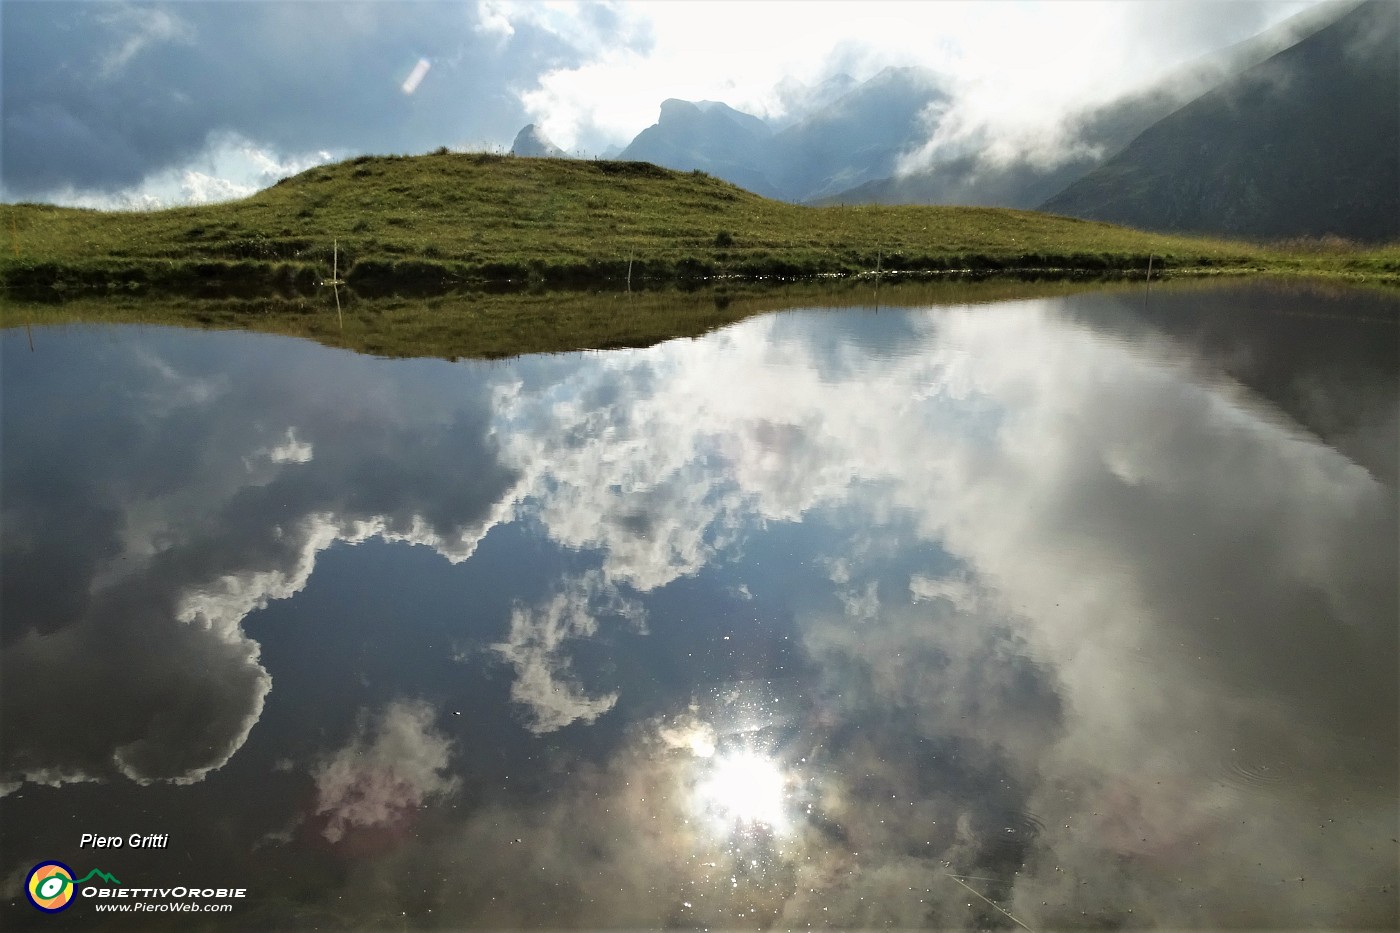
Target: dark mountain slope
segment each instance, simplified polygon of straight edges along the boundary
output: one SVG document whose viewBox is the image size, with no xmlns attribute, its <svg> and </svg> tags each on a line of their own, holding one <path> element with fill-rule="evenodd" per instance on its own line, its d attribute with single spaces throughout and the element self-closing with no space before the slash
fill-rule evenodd
<svg viewBox="0 0 1400 933">
<path fill-rule="evenodd" d="M 1379 0 L 1361 5 L 1329 26 L 1231 80 L 1155 124 L 1105 164 L 1044 203 L 1042 210 L 1158 230 L 1205 232 L 1266 237 L 1337 235 L 1371 241 L 1400 237 L 1400 4 Z"/>
</svg>

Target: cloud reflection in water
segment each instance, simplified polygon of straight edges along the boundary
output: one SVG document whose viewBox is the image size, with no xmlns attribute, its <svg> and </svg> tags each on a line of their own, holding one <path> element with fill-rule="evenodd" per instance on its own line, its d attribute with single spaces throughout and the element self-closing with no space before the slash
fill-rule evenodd
<svg viewBox="0 0 1400 933">
<path fill-rule="evenodd" d="M 383 922 L 431 904 L 433 919 L 478 925 L 963 926 L 1005 920 L 942 875 L 951 871 L 1035 928 L 1136 922 L 1176 926 L 1393 925 L 1395 745 L 1396 489 L 1356 426 L 1384 423 L 1395 405 L 1393 357 L 1345 380 L 1360 416 L 1341 422 L 1357 462 L 1271 402 L 1273 389 L 1235 381 L 1218 360 L 1250 358 L 1248 333 L 1218 353 L 1133 316 L 1139 303 L 1102 296 L 991 307 L 776 316 L 643 351 L 521 360 L 492 367 L 348 360 L 298 345 L 266 374 L 245 359 L 192 416 L 163 410 L 142 437 L 207 468 L 156 472 L 141 447 L 104 460 L 101 432 L 76 456 L 44 432 L 44 403 L 9 391 L 25 353 L 6 355 L 7 432 L 6 443 L 6 609 L 34 610 L 36 585 L 13 583 L 10 568 L 45 574 L 13 541 L 62 556 L 46 577 L 65 614 L 6 624 L 5 713 L 98 677 L 134 710 L 122 734 L 147 737 L 151 776 L 211 783 L 270 722 L 286 685 L 353 672 L 263 668 L 248 622 L 272 599 L 286 598 L 285 631 L 262 635 L 268 646 L 315 622 L 295 614 L 328 554 L 387 591 L 385 632 L 465 659 L 434 675 L 374 643 L 384 696 L 444 696 L 472 678 L 479 703 L 459 719 L 418 707 L 393 734 L 427 737 L 408 799 L 442 806 L 416 839 L 353 866 L 332 899 Z M 117 778 L 106 733 L 75 724 L 59 745 L 34 732 L 6 737 L 7 779 Z M 473 579 L 431 618 L 399 618 L 400 584 L 342 547 L 374 537 L 417 544 L 447 579 Z M 1361 356 L 1293 360 L 1283 398 L 1314 397 Z M 87 545 L 35 519 L 53 474 L 75 490 L 63 507 L 91 525 Z M 192 672 L 164 693 L 140 665 L 141 632 L 179 631 L 156 666 Z M 218 710 L 219 754 L 157 709 Z M 195 370 L 196 343 L 164 345 L 171 373 Z M 1305 312 L 1328 298 L 1287 291 L 1261 300 Z M 379 733 L 361 730 L 327 748 L 375 750 Z M 1163 290 L 1176 329 L 1197 299 Z M 106 461 L 102 483 L 69 467 Z M 1354 339 L 1332 322 L 1315 343 Z M 338 787 L 362 780 L 346 763 Z M 247 410 L 276 412 L 251 427 Z"/>
</svg>

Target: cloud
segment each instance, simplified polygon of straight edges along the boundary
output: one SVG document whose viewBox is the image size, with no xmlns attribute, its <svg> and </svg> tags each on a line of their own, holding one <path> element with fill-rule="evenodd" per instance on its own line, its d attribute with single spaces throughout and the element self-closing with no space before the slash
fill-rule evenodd
<svg viewBox="0 0 1400 933">
<path fill-rule="evenodd" d="M 5 619 L 0 701 L 26 728 L 9 730 L 0 757 L 0 782 L 87 780 L 196 782 L 225 765 L 244 744 L 271 690 L 272 678 L 242 623 L 250 613 L 303 590 L 325 548 L 379 538 L 427 545 L 452 562 L 468 559 L 487 530 L 509 513 L 513 474 L 498 464 L 487 432 L 487 388 L 427 405 L 407 388 L 426 376 L 421 364 L 385 369 L 314 346 L 274 341 L 258 353 L 210 362 L 223 337 L 151 328 L 133 342 L 89 334 L 68 344 L 80 365 L 43 367 L 18 378 L 22 364 L 5 366 L 6 436 L 3 561 L 0 601 Z M 57 414 L 73 392 L 102 401 L 76 418 Z M 103 696 L 102 711 L 91 709 L 91 697 Z M 248 412 L 279 412 L 266 422 Z"/>
<path fill-rule="evenodd" d="M 595 367 L 570 367 L 547 392 L 516 391 L 502 397 L 499 409 L 503 457 L 520 475 L 521 512 L 538 518 L 560 545 L 602 551 L 605 575 L 643 592 L 655 590 L 699 570 L 739 540 L 743 527 L 757 520 L 795 520 L 819 502 L 840 496 L 853 481 L 852 465 L 839 459 L 825 414 L 803 399 L 809 385 L 781 367 L 764 366 L 766 332 L 759 326 L 717 334 L 697 351 L 706 361 L 697 366 L 695 350 L 684 344 L 668 344 L 640 354 L 618 356 Z M 656 385 L 674 387 L 661 394 Z"/>
<path fill-rule="evenodd" d="M 285 155 L 257 145 L 235 134 L 217 133 L 209 138 L 203 150 L 189 161 L 177 166 L 154 171 L 135 184 L 114 192 L 68 185 L 48 191 L 44 200 L 60 205 L 108 210 L 155 210 L 177 205 L 216 203 L 246 197 L 282 179 L 335 159 L 335 154 L 327 150 Z"/>
<path fill-rule="evenodd" d="M 230 137 L 246 140 L 257 150 L 299 160 L 312 153 L 415 152 L 472 141 L 508 139 L 529 119 L 511 89 L 547 68 L 578 62 L 581 54 L 565 30 L 522 20 L 504 38 L 478 33 L 475 7 L 453 3 L 417 3 L 409 15 L 397 4 L 295 2 L 237 7 L 218 4 L 147 4 L 57 5 L 22 1 L 5 4 L 3 15 L 3 186 L 8 198 L 70 192 L 70 198 L 119 194 L 172 173 L 180 178 L 223 150 L 220 142 Z M 433 72 L 410 96 L 402 92 L 405 77 L 419 60 L 431 62 Z"/>
<path fill-rule="evenodd" d="M 1136 918 L 1187 926 L 1204 897 L 1215 915 L 1271 926 L 1303 912 L 1321 922 L 1384 917 L 1324 893 L 1242 896 L 1249 877 L 1283 877 L 1321 845 L 1328 863 L 1384 884 L 1370 852 L 1385 828 L 1356 821 L 1315 841 L 1281 814 L 1306 805 L 1309 783 L 1301 778 L 1262 796 L 1229 775 L 1262 762 L 1344 786 L 1361 808 L 1384 805 L 1391 755 L 1368 756 L 1369 742 L 1393 730 L 1394 611 L 1395 490 L 1307 432 L 1257 392 L 1203 365 L 1190 345 L 1141 324 L 1130 339 L 1098 332 L 1047 301 L 1005 309 L 945 309 L 906 317 L 897 354 L 807 340 L 798 318 L 759 318 L 705 340 L 619 355 L 505 402 L 506 420 L 535 436 L 505 444 L 505 456 L 542 465 L 521 487 L 544 501 L 555 491 L 568 508 L 531 510 L 558 541 L 601 551 L 606 576 L 657 588 L 738 557 L 762 531 L 754 517 L 819 525 L 845 507 L 879 517 L 896 553 L 936 546 L 954 566 L 891 571 L 882 552 L 836 533 L 827 602 L 796 603 L 797 627 L 817 673 L 805 726 L 820 832 L 784 847 L 811 860 L 765 862 L 766 880 L 711 887 L 712 875 L 663 887 L 711 921 L 758 905 L 796 926 L 832 913 L 853 925 L 966 922 L 967 895 L 940 871 L 1001 879 L 983 888 L 1032 926 L 1071 926 L 1084 908 L 1110 923 Z M 641 844 L 655 879 L 708 857 L 678 804 L 676 756 L 710 751 L 714 726 L 692 717 L 656 728 L 666 753 L 623 754 L 611 776 L 570 786 L 571 840 L 562 844 L 548 813 L 527 820 L 530 843 L 510 864 L 545 863 L 550 881 L 578 877 L 541 852 L 579 846 L 583 872 L 620 878 L 619 918 L 667 917 L 672 905 L 637 887 L 603 842 L 639 810 L 661 824 Z M 731 535 L 724 549 L 644 550 L 632 539 L 703 542 L 713 526 Z M 1110 295 L 1076 301 L 1088 314 L 1124 321 L 1131 308 Z M 496 918 L 507 924 L 532 916 L 525 891 Z M 618 521 L 635 501 L 646 503 L 645 522 Z M 671 493 L 670 476 L 687 476 L 687 488 Z M 1309 307 L 1310 296 L 1273 297 Z M 1310 632 L 1305 644 L 1276 633 Z"/>
<path fill-rule="evenodd" d="M 568 643 L 597 636 L 600 617 L 616 618 L 637 629 L 644 626 L 644 612 L 639 604 L 622 596 L 599 572 L 593 572 L 567 581 L 559 591 L 539 606 L 529 607 L 517 604 L 512 611 L 507 639 L 491 648 L 516 670 L 510 693 L 512 700 L 528 709 L 528 728 L 537 735 L 553 732 L 577 722 L 590 723 L 614 707 L 620 695 L 615 691 L 591 698 L 572 673 L 567 651 Z"/>
<path fill-rule="evenodd" d="M 192 784 L 223 765 L 241 747 L 260 714 L 272 680 L 258 662 L 258 646 L 235 628 L 193 628 L 172 623 L 172 609 L 137 593 L 134 585 L 116 585 L 92 599 L 88 617 L 49 636 L 32 633 L 9 642 L 5 656 L 7 714 L 26 718 L 23 734 L 12 731 L 4 756 L 5 781 L 47 783 L 110 779 L 119 774 L 142 784 L 160 780 Z M 103 697 L 102 709 L 91 706 L 93 696 Z"/>
<path fill-rule="evenodd" d="M 910 156 L 910 167 L 989 146 L 1003 159 L 1028 150 L 1052 160 L 1066 157 L 1048 154 L 1075 145 L 1064 120 L 1084 106 L 1108 101 L 1202 55 L 1244 39 L 1310 5 L 1306 2 L 1201 2 L 1188 3 L 1019 3 L 1014 9 L 973 3 L 908 4 L 902 3 L 822 4 L 803 11 L 800 42 L 791 41 L 794 25 L 791 9 L 782 3 L 745 3 L 741 28 L 729 14 L 731 7 L 689 3 L 639 4 L 623 8 L 625 16 L 644 25 L 652 39 L 646 46 L 622 40 L 577 64 L 545 71 L 521 97 L 534 122 L 567 149 L 624 144 L 652 122 L 662 99 L 719 100 L 746 112 L 782 120 L 793 81 L 814 84 L 843 73 L 864 81 L 889 66 L 921 66 L 938 73 L 953 93 L 953 103 L 930 126 L 930 139 Z"/>
<path fill-rule="evenodd" d="M 909 735 L 874 717 L 852 720 L 858 739 L 840 738 L 820 726 L 821 709 L 810 702 L 795 702 L 798 734 L 827 740 L 830 749 L 810 758 L 802 741 L 776 741 L 751 732 L 728 734 L 726 719 L 742 713 L 722 701 L 632 723 L 621 744 L 600 762 L 572 762 L 567 780 L 551 782 L 549 794 L 529 799 L 496 798 L 458 818 L 446 817 L 423 847 L 353 869 L 336 902 L 374 917 L 395 915 L 407 901 L 366 902 L 363 880 L 373 874 L 388 891 L 424 898 L 438 914 L 468 924 L 508 928 L 557 925 L 565 920 L 581 926 L 714 925 L 754 919 L 795 926 L 823 922 L 856 925 L 956 925 L 966 921 L 966 894 L 945 877 L 939 859 L 968 844 L 974 812 L 982 822 L 994 818 L 997 794 L 974 796 L 948 784 L 932 758 L 908 746 Z M 758 823 L 725 816 L 735 809 L 751 813 L 750 787 L 725 777 L 728 768 L 763 786 L 767 805 L 784 811 L 772 828 L 766 807 Z M 1000 775 L 992 761 L 966 766 L 991 770 L 993 785 Z M 459 854 L 477 853 L 468 866 Z"/>
<path fill-rule="evenodd" d="M 909 589 L 914 602 L 928 601 L 940 599 L 946 600 L 956 611 L 969 611 L 977 605 L 978 594 L 975 588 L 964 579 L 950 578 L 935 578 L 917 574 L 910 578 Z"/>
<path fill-rule="evenodd" d="M 165 43 L 191 43 L 195 34 L 187 22 L 170 10 L 126 4 L 114 4 L 99 15 L 99 21 L 108 26 L 116 43 L 101 60 L 100 76 L 107 81 L 117 78 L 133 59 L 146 48 Z"/>
<path fill-rule="evenodd" d="M 431 800 L 453 793 L 461 782 L 447 774 L 454 744 L 433 726 L 435 714 L 431 706 L 421 701 L 395 700 L 370 721 L 363 717 L 357 734 L 349 744 L 335 752 L 313 770 L 317 796 L 314 811 L 321 835 L 334 844 L 355 831 L 390 829 L 405 820 Z"/>
<path fill-rule="evenodd" d="M 838 342 L 816 339 L 797 317 L 760 318 L 706 339 L 597 358 L 523 361 L 490 371 L 427 362 L 386 365 L 280 342 L 214 368 L 202 343 L 165 331 L 132 349 L 77 335 L 84 371 L 56 368 L 5 384 L 7 448 L 5 512 L 5 708 L 36 727 L 6 742 L 3 779 L 198 780 L 241 748 L 272 683 L 242 625 L 249 613 L 303 590 L 325 548 L 377 538 L 428 545 L 450 561 L 468 560 L 490 527 L 523 517 L 559 545 L 596 555 L 597 569 L 513 610 L 497 652 L 516 672 L 511 691 L 537 733 L 600 717 L 621 694 L 572 672 L 573 651 L 618 624 L 637 625 L 645 597 L 708 569 L 736 566 L 767 524 L 812 521 L 824 510 L 862 508 L 951 553 L 964 569 L 909 567 L 893 578 L 864 571 L 885 553 L 847 535 L 826 554 L 832 610 L 873 624 L 914 611 L 996 617 L 995 606 L 1016 607 L 1007 628 L 1056 661 L 1078 709 L 1103 715 L 1097 733 L 1122 739 L 1124 764 L 1143 753 L 1127 739 L 1162 730 L 1123 699 L 1137 681 L 1111 659 L 1167 649 L 1151 631 L 1218 645 L 1195 678 L 1240 684 L 1306 732 L 1331 718 L 1365 724 L 1381 714 L 1327 693 L 1305 654 L 1265 634 L 1271 626 L 1332 624 L 1339 640 L 1334 666 L 1356 661 L 1350 678 L 1385 693 L 1365 658 L 1384 655 L 1385 583 L 1393 572 L 1389 488 L 1231 379 L 1199 382 L 1177 337 L 1137 333 L 1129 345 L 1157 348 L 1144 356 L 1041 303 L 1003 317 L 961 311 L 873 316 Z M 106 372 L 131 396 L 76 426 L 52 414 L 67 391 L 92 395 Z M 125 712 L 116 724 L 86 723 L 75 683 L 99 684 Z M 1223 731 L 1256 715 L 1244 708 L 1213 717 Z M 854 378 L 888 405 L 875 410 L 847 384 Z M 1102 313 L 1121 323 L 1126 312 L 1104 297 Z M 1230 507 L 1201 512 L 1190 504 L 1225 498 Z M 99 483 L 82 465 L 99 460 L 109 465 Z M 1288 713 L 1304 687 L 1318 697 Z M 276 412 L 254 424 L 239 412 Z M 900 649 L 871 630 L 871 644 Z M 1243 620 L 1219 631 L 1215 618 Z"/>
<path fill-rule="evenodd" d="M 267 451 L 268 458 L 274 463 L 306 463 L 311 461 L 313 457 L 313 448 L 311 444 L 299 440 L 296 436 L 294 428 L 288 427 L 285 442 Z"/>
<path fill-rule="evenodd" d="M 565 149 L 597 152 L 627 142 L 653 122 L 664 98 L 713 99 L 779 121 L 789 117 L 795 83 L 814 85 L 843 73 L 864 81 L 888 66 L 919 65 L 939 73 L 955 96 L 949 110 L 930 122 L 927 144 L 912 146 L 908 168 L 975 150 L 1003 160 L 1028 152 L 1047 164 L 1084 150 L 1065 120 L 1082 107 L 1114 98 L 1209 51 L 1228 46 L 1310 5 L 1302 0 L 1170 3 L 1035 3 L 989 8 L 981 4 L 825 3 L 803 10 L 798 43 L 792 7 L 782 3 L 748 3 L 742 7 L 704 3 L 414 3 L 408 12 L 393 3 L 297 2 L 243 6 L 165 3 L 55 4 L 16 0 L 4 4 L 0 94 L 4 96 L 1 188 L 6 198 L 43 198 L 81 205 L 147 207 L 233 197 L 273 181 L 225 164 L 233 138 L 292 167 L 361 153 L 422 152 L 441 146 L 506 147 L 522 125 L 533 122 Z"/>
<path fill-rule="evenodd" d="M 1200 307 L 1252 313 L 1240 291 L 1154 290 L 1150 317 L 1136 295 L 1108 293 L 1004 305 L 756 318 L 706 338 L 611 354 L 528 358 L 490 365 L 371 360 L 273 338 L 142 330 L 142 354 L 107 334 L 66 334 L 69 364 L 35 368 L 21 339 L 5 342 L 4 691 L 4 780 L 194 780 L 235 753 L 270 693 L 261 653 L 244 631 L 249 612 L 304 588 L 326 547 L 381 537 L 430 545 L 447 560 L 465 560 L 497 524 L 561 557 L 499 617 L 505 631 L 452 634 L 494 646 L 531 735 L 510 728 L 509 788 L 482 779 L 407 845 L 350 864 L 323 901 L 372 926 L 429 903 L 436 915 L 480 926 L 747 924 L 981 925 L 955 873 L 1035 928 L 1140 920 L 1185 928 L 1206 912 L 1242 925 L 1384 926 L 1393 908 L 1341 881 L 1285 890 L 1277 881 L 1317 864 L 1375 890 L 1394 879 L 1384 848 L 1394 831 L 1395 485 L 1313 431 L 1349 432 L 1393 409 L 1394 350 L 1359 321 L 1334 355 L 1305 351 L 1328 296 L 1278 287 L 1261 295 L 1263 338 L 1248 329 L 1197 332 Z M 453 745 L 426 704 L 399 700 L 373 714 L 313 771 L 325 840 L 401 830 L 414 809 L 456 793 Z M 584 660 L 648 618 L 648 652 L 720 632 L 704 593 L 742 618 L 783 614 L 784 670 L 756 669 L 740 690 L 673 676 L 633 704 L 630 688 L 664 666 L 606 683 Z M 791 807 L 791 833 L 716 831 L 714 768 L 736 755 Z M 1327 396 L 1340 384 L 1363 417 L 1352 422 L 1291 400 Z M 180 402 L 137 418 L 123 406 L 164 393 Z M 95 692 L 109 699 L 102 722 L 87 722 L 76 704 Z M 274 462 L 266 452 L 305 444 L 315 457 Z M 74 394 L 99 403 L 58 416 Z"/>
<path fill-rule="evenodd" d="M 632 366 L 572 367 L 555 392 L 516 391 L 500 400 L 502 456 L 522 477 L 519 487 L 523 512 L 537 516 L 555 540 L 567 546 L 602 550 L 607 577 L 643 591 L 655 589 L 706 564 L 723 532 L 724 516 L 740 508 L 731 488 L 716 484 L 697 456 L 709 440 L 659 408 L 645 388 L 671 376 L 669 361 L 636 358 Z M 610 438 L 617 446 L 598 444 L 600 438 Z"/>
</svg>

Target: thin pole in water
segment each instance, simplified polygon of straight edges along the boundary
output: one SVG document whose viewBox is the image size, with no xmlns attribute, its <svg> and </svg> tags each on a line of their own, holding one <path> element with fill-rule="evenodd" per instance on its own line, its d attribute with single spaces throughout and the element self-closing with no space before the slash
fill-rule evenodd
<svg viewBox="0 0 1400 933">
<path fill-rule="evenodd" d="M 957 876 L 944 872 L 945 876 L 953 880 L 961 886 L 997 910 L 1023 928 L 1029 931 L 1031 928 L 999 905 L 968 885 Z"/>
<path fill-rule="evenodd" d="M 634 251 L 629 251 L 629 258 L 627 276 L 627 291 L 631 293 L 632 271 L 633 259 Z"/>
<path fill-rule="evenodd" d="M 320 284 L 329 284 L 333 285 L 344 284 L 339 278 L 338 267 L 338 238 L 333 241 L 333 270 L 331 280 L 324 281 Z"/>
<path fill-rule="evenodd" d="M 330 284 L 332 287 L 337 309 L 337 315 L 339 328 L 343 333 L 343 316 L 338 293 L 338 286 L 343 283 L 339 280 L 338 267 L 338 238 L 333 238 L 333 268 L 332 279 L 327 282 L 322 282 L 321 285 Z"/>
<path fill-rule="evenodd" d="M 1149 294 L 1150 296 L 1150 280 L 1152 272 L 1153 258 L 1153 254 L 1149 252 L 1149 261 L 1145 283 L 1144 306 L 1146 310 Z"/>
<path fill-rule="evenodd" d="M 877 260 L 875 292 L 875 309 L 878 314 L 879 308 L 879 300 L 878 300 L 881 277 L 882 257 L 882 249 L 877 249 Z"/>
</svg>

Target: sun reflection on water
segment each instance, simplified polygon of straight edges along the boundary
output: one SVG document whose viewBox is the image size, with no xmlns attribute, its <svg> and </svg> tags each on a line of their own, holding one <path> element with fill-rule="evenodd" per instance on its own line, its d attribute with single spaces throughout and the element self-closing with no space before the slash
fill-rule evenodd
<svg viewBox="0 0 1400 933">
<path fill-rule="evenodd" d="M 785 833 L 789 828 L 787 779 L 777 761 L 752 749 L 741 749 L 722 754 L 710 759 L 697 786 L 697 798 L 702 811 L 723 829 L 746 828 L 765 828 L 776 834 Z"/>
</svg>

